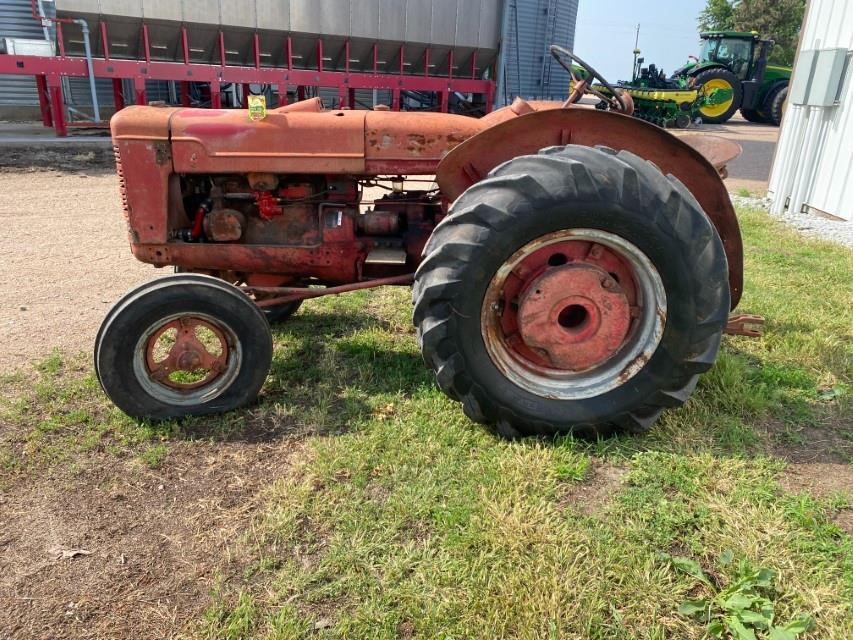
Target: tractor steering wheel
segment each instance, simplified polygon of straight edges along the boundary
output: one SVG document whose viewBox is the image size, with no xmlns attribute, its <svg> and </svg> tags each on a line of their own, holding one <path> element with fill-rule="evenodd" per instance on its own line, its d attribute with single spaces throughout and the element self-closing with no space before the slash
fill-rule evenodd
<svg viewBox="0 0 853 640">
<path fill-rule="evenodd" d="M 598 97 L 606 103 L 609 109 L 629 115 L 634 111 L 632 101 L 626 99 L 623 91 L 615 88 L 600 74 L 571 51 L 557 45 L 550 45 L 550 53 L 559 64 L 568 71 L 572 79 L 574 88 L 564 104 L 566 106 L 577 103 L 584 94 L 590 93 Z M 591 79 L 596 79 L 611 92 L 610 97 L 593 88 L 590 83 Z M 579 79 L 573 68 L 571 61 L 575 62 L 587 72 L 587 77 Z"/>
</svg>

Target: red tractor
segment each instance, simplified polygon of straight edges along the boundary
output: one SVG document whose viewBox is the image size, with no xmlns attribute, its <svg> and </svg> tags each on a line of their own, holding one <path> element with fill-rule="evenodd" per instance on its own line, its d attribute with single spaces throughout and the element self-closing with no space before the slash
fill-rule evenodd
<svg viewBox="0 0 853 640">
<path fill-rule="evenodd" d="M 413 284 L 414 322 L 423 356 L 440 386 L 474 421 L 489 424 L 505 436 L 647 430 L 665 408 L 683 404 L 715 359 L 729 315 L 742 294 L 742 248 L 738 222 L 721 177 L 726 162 L 740 151 L 735 143 L 699 136 L 678 138 L 657 127 L 629 117 L 630 103 L 615 90 L 610 112 L 572 106 L 587 88 L 583 82 L 565 103 L 517 101 L 480 119 L 446 114 L 324 109 L 316 98 L 277 108 L 255 122 L 244 111 L 129 106 L 112 118 L 111 128 L 132 252 L 138 260 L 179 271 L 130 291 L 108 314 L 96 340 L 95 363 L 101 386 L 118 407 L 135 418 L 165 419 L 227 411 L 253 401 L 265 381 L 273 354 L 269 321 L 286 319 L 307 298 L 379 286 Z M 369 202 L 362 198 L 365 188 L 387 180 L 388 194 Z M 435 188 L 423 189 L 406 177 L 435 174 Z M 567 52 L 554 48 L 554 55 L 566 63 Z"/>
</svg>

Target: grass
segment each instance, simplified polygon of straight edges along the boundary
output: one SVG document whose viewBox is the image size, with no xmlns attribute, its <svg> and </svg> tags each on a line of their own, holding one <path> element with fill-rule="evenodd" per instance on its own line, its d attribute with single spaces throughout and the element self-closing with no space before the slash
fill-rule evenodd
<svg viewBox="0 0 853 640">
<path fill-rule="evenodd" d="M 853 541 L 831 519 L 837 511 L 853 507 L 849 493 L 823 497 L 785 491 L 778 482 L 787 465 L 781 455 L 850 464 L 853 447 L 853 252 L 793 235 L 757 211 L 740 211 L 746 245 L 746 291 L 740 310 L 767 316 L 767 333 L 762 339 L 726 338 L 719 361 L 684 408 L 668 412 L 650 435 L 588 442 L 574 440 L 505 442 L 464 418 L 458 405 L 440 394 L 420 361 L 411 325 L 407 289 L 364 292 L 314 301 L 276 331 L 274 364 L 258 406 L 224 416 L 159 425 L 136 424 L 108 405 L 87 365 L 55 355 L 41 365 L 34 380 L 17 374 L 0 383 L 0 476 L 8 487 L 18 478 L 39 479 L 55 467 L 111 456 L 139 461 L 155 472 L 170 465 L 169 451 L 177 441 L 300 438 L 305 443 L 287 473 L 266 488 L 238 546 L 252 559 L 242 579 L 218 586 L 204 615 L 186 627 L 187 638 L 241 638 L 703 638 L 708 621 L 678 612 L 685 601 L 716 601 L 747 572 L 772 571 L 772 586 L 760 588 L 780 623 L 810 616 L 814 626 L 798 638 L 853 638 Z M 708 583 L 678 569 L 672 557 L 697 563 Z"/>
</svg>

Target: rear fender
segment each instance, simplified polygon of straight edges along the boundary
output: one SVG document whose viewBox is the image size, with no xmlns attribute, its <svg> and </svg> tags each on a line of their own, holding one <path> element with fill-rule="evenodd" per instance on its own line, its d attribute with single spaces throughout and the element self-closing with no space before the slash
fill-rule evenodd
<svg viewBox="0 0 853 640">
<path fill-rule="evenodd" d="M 729 196 L 720 176 L 726 161 L 739 154 L 739 147 L 728 141 L 707 136 L 691 136 L 682 140 L 653 125 L 634 118 L 614 113 L 582 108 L 559 108 L 531 112 L 498 123 L 473 136 L 448 153 L 438 166 L 436 180 L 443 195 L 452 202 L 469 187 L 484 178 L 496 166 L 517 156 L 533 154 L 546 147 L 573 144 L 588 146 L 602 145 L 618 150 L 627 150 L 655 164 L 665 174 L 670 174 L 682 182 L 695 197 L 715 226 L 723 243 L 728 261 L 732 309 L 741 298 L 743 279 L 743 250 L 739 225 Z"/>
<path fill-rule="evenodd" d="M 696 65 L 688 71 L 687 75 L 690 77 L 696 77 L 700 73 L 707 70 L 716 69 L 720 69 L 729 70 L 726 66 L 720 63 L 716 62 L 704 62 Z"/>
</svg>

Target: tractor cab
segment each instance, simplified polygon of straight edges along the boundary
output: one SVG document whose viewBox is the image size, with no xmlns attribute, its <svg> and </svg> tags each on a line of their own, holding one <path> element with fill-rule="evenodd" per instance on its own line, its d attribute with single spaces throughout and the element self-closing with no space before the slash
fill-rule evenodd
<svg viewBox="0 0 853 640">
<path fill-rule="evenodd" d="M 754 64 L 759 37 L 757 33 L 727 32 L 701 33 L 702 45 L 700 63 L 718 63 L 728 68 L 741 80 L 750 80 Z"/>
</svg>

